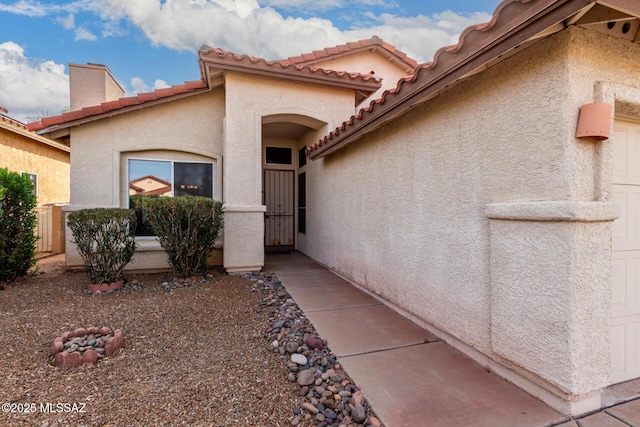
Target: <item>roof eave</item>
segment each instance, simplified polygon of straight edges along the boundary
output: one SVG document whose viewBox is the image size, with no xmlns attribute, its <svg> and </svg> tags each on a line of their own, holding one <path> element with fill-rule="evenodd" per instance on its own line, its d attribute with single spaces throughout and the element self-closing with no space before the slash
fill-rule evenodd
<svg viewBox="0 0 640 427">
<path fill-rule="evenodd" d="M 98 120 L 113 117 L 124 113 L 138 110 L 152 106 L 174 101 L 203 93 L 212 90 L 208 87 L 197 89 L 189 92 L 178 94 L 168 97 L 161 98 L 112 110 L 99 114 L 83 117 L 82 118 L 46 127 L 36 131 L 37 134 L 42 135 L 53 135 L 58 132 L 56 139 L 68 135 L 68 133 L 60 133 L 64 130 Z"/>
<path fill-rule="evenodd" d="M 35 141 L 46 145 L 64 152 L 69 153 L 70 151 L 69 147 L 54 140 L 40 135 L 38 133 L 29 131 L 25 128 L 17 126 L 6 125 L 0 121 L 0 127 L 1 127 L 9 131 L 23 136 L 23 137 L 31 139 Z"/>
<path fill-rule="evenodd" d="M 316 160 L 334 152 L 388 122 L 408 112 L 411 108 L 444 92 L 458 81 L 470 75 L 475 71 L 521 45 L 538 34 L 557 24 L 591 4 L 597 0 L 546 0 L 537 2 L 504 1 L 498 6 L 500 15 L 511 6 L 528 9 L 528 13 L 518 12 L 488 24 L 486 28 L 471 27 L 461 35 L 461 43 L 451 48 L 440 49 L 434 56 L 434 62 L 417 69 L 413 77 L 409 81 L 414 87 L 404 93 L 401 89 L 402 79 L 395 93 L 386 94 L 388 101 L 384 103 L 371 102 L 369 111 L 362 111 L 351 119 L 359 122 L 354 125 L 344 122 L 342 128 L 337 128 L 334 134 L 322 141 L 309 155 L 312 160 Z M 613 3 L 626 2 L 630 0 L 609 0 Z"/>
</svg>

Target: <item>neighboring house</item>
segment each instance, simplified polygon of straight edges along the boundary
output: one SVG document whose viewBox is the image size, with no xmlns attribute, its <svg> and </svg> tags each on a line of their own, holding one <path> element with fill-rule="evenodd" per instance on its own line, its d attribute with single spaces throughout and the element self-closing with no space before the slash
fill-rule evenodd
<svg viewBox="0 0 640 427">
<path fill-rule="evenodd" d="M 0 109 L 0 167 L 29 176 L 34 185 L 38 209 L 38 233 L 40 238 L 38 242 L 38 249 L 42 251 L 64 252 L 64 235 L 61 212 L 59 206 L 55 206 L 69 202 L 70 188 L 70 151 L 68 146 L 44 137 L 28 130 L 25 124 L 10 118 L 1 112 L 7 113 L 5 109 Z"/>
<path fill-rule="evenodd" d="M 129 196 L 136 195 L 142 195 L 146 196 L 151 195 L 168 196 L 172 196 L 172 186 L 171 182 L 159 178 L 152 175 L 147 175 L 137 179 L 134 178 L 129 181 Z"/>
<path fill-rule="evenodd" d="M 640 45 L 640 2 L 629 0 L 505 0 L 498 5 L 490 22 L 465 29 L 457 45 L 440 49 L 431 63 L 419 65 L 411 76 L 403 76 L 412 62 L 377 39 L 369 39 L 367 49 L 348 48 L 333 60 L 329 49 L 301 57 L 313 62 L 293 60 L 268 62 L 209 48 L 200 50 L 201 81 L 90 107 L 29 125 L 33 130 L 72 142 L 72 209 L 88 206 L 128 206 L 129 173 L 136 161 L 160 162 L 151 165 L 175 171 L 201 164 L 200 175 L 214 177 L 211 190 L 199 180 L 180 179 L 225 202 L 224 265 L 229 272 L 261 268 L 265 251 L 296 248 L 372 293 L 489 368 L 565 413 L 577 415 L 601 408 L 606 386 L 640 377 L 640 229 Z M 399 65 L 397 77 L 379 72 L 386 58 Z M 358 74 L 347 74 L 315 67 L 351 66 Z M 374 76 L 382 76 L 384 92 L 369 104 L 380 84 Z M 146 261 L 136 257 L 131 267 L 144 267 Z M 71 250 L 67 252 L 68 262 L 79 262 Z"/>
</svg>

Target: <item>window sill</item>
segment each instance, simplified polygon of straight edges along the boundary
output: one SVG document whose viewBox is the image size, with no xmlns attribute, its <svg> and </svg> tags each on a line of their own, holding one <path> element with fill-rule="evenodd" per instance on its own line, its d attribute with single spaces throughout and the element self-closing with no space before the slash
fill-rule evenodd
<svg viewBox="0 0 640 427">
<path fill-rule="evenodd" d="M 161 251 L 165 250 L 161 247 L 159 240 L 156 237 L 150 236 L 138 236 L 134 239 L 137 245 L 136 251 Z"/>
</svg>

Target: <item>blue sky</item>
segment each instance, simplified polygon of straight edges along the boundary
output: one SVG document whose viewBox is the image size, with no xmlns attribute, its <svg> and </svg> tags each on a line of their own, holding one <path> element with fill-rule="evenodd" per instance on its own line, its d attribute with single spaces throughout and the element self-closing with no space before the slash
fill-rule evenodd
<svg viewBox="0 0 640 427">
<path fill-rule="evenodd" d="M 444 1 L 422 0 L 68 0 L 44 1 L 30 0 L 0 1 L 0 106 L 9 110 L 8 116 L 26 123 L 40 116 L 58 115 L 69 105 L 68 82 L 68 63 L 97 63 L 107 65 L 128 95 L 200 79 L 196 51 L 204 44 L 234 52 L 270 59 L 279 59 L 377 35 L 420 62 L 429 61 L 437 48 L 456 43 L 460 32 L 467 26 L 488 21 L 499 0 L 454 0 Z"/>
</svg>

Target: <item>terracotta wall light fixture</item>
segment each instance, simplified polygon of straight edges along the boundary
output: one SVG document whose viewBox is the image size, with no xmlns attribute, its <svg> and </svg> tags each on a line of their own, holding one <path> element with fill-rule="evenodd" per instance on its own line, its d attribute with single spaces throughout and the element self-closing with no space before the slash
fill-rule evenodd
<svg viewBox="0 0 640 427">
<path fill-rule="evenodd" d="M 608 139 L 610 136 L 611 122 L 613 107 L 610 103 L 592 103 L 581 106 L 576 133 L 576 138 L 593 141 L 602 141 Z"/>
</svg>

